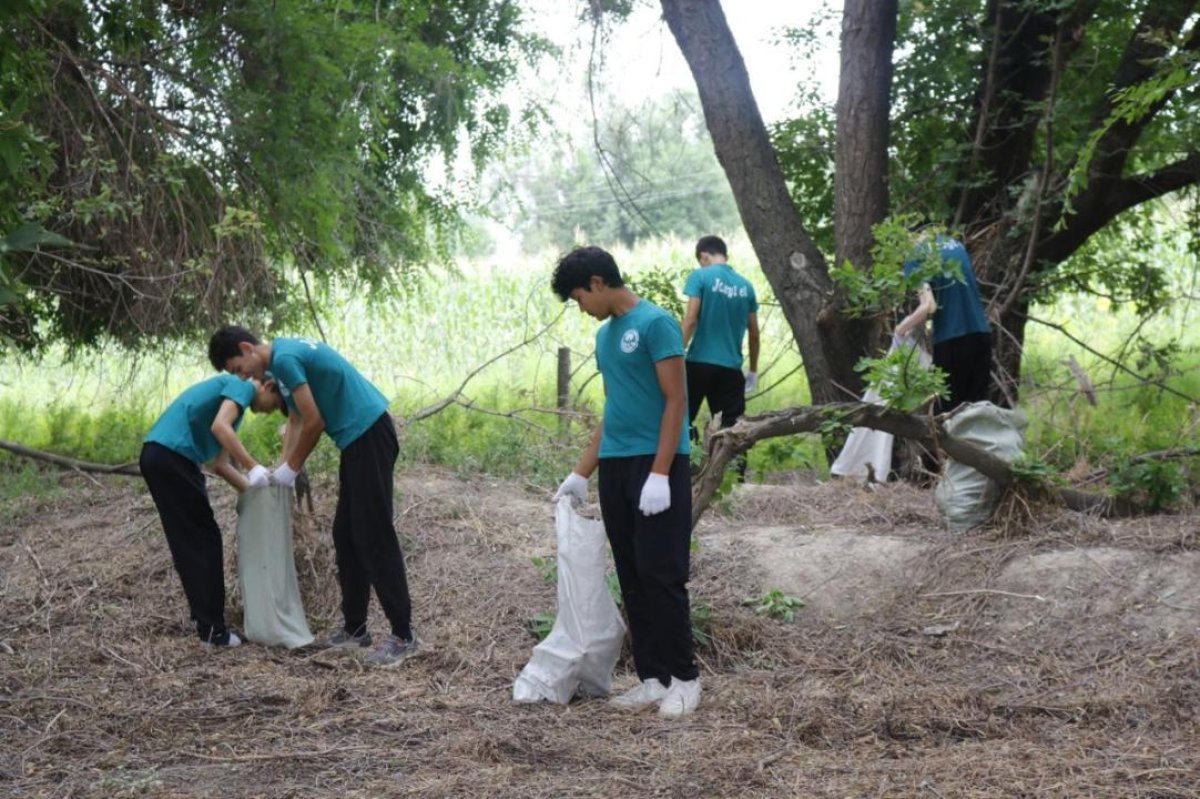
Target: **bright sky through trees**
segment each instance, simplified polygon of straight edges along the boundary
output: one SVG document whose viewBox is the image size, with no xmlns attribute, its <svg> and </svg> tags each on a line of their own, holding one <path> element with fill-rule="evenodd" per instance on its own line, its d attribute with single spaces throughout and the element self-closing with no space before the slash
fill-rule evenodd
<svg viewBox="0 0 1200 799">
<path fill-rule="evenodd" d="M 797 81 L 811 70 L 820 78 L 823 92 L 831 102 L 836 94 L 838 68 L 836 22 L 826 50 L 802 55 L 780 40 L 784 28 L 800 26 L 820 13 L 840 15 L 840 3 L 835 0 L 801 0 L 789 3 L 772 0 L 723 0 L 722 5 L 743 57 L 759 107 L 768 125 L 782 118 L 794 96 Z M 629 104 L 679 88 L 694 90 L 694 83 L 683 57 L 662 18 L 658 3 L 640 2 L 627 21 L 615 26 L 604 52 L 604 70 L 601 81 Z M 563 93 L 577 90 L 585 73 L 591 48 L 591 26 L 578 18 L 579 4 L 562 0 L 533 0 L 529 19 L 535 29 L 565 49 L 568 66 L 555 74 L 541 73 L 541 89 L 561 98 Z M 563 74 L 580 80 L 562 80 Z"/>
</svg>

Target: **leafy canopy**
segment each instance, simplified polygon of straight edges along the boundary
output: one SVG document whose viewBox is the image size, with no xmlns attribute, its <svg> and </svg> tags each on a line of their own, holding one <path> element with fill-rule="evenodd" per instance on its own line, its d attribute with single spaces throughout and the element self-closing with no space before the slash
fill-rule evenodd
<svg viewBox="0 0 1200 799">
<path fill-rule="evenodd" d="M 0 7 L 0 236 L 31 224 L 75 244 L 0 252 L 0 335 L 30 351 L 54 340 L 85 347 L 108 335 L 130 346 L 197 331 L 228 317 L 268 326 L 292 319 L 303 306 L 293 298 L 296 273 L 318 284 L 347 275 L 377 289 L 388 288 L 404 265 L 443 253 L 459 210 L 450 195 L 429 182 L 430 164 L 454 164 L 463 154 L 478 163 L 495 151 L 510 123 L 510 111 L 499 95 L 522 60 L 545 50 L 545 44 L 522 33 L 520 7 L 506 0 L 346 1 L 333 4 L 296 0 L 219 0 L 203 3 L 126 2 L 122 0 L 15 0 Z"/>
</svg>

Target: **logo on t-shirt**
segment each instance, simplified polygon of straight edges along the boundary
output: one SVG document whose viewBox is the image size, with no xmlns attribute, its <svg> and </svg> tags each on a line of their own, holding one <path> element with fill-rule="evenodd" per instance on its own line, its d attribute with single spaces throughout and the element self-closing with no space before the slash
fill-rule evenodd
<svg viewBox="0 0 1200 799">
<path fill-rule="evenodd" d="M 726 284 L 718 278 L 714 280 L 713 289 L 716 293 L 720 294 L 732 299 L 740 297 L 744 298 L 748 296 L 748 289 L 744 286 L 734 286 Z"/>
<path fill-rule="evenodd" d="M 628 354 L 633 352 L 637 349 L 639 342 L 639 335 L 637 330 L 632 329 L 625 332 L 621 338 L 620 347 L 623 352 Z"/>
</svg>

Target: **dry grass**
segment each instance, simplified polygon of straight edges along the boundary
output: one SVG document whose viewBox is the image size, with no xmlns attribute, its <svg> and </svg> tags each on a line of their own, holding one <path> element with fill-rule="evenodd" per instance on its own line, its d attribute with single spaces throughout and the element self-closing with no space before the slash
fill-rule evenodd
<svg viewBox="0 0 1200 799">
<path fill-rule="evenodd" d="M 1016 629 L 998 624 L 1033 601 L 989 589 L 1006 566 L 1031 553 L 1089 546 L 1119 547 L 1159 555 L 1197 550 L 1195 517 L 1166 517 L 1112 524 L 1052 509 L 1032 508 L 1019 536 L 1002 526 L 961 537 L 939 531 L 928 493 L 893 485 L 872 494 L 847 485 L 800 486 L 746 495 L 700 528 L 701 540 L 720 528 L 786 523 L 816 534 L 833 526 L 920 540 L 928 548 L 910 590 L 850 622 L 834 623 L 802 612 L 792 625 L 756 617 L 740 601 L 761 588 L 750 553 L 717 556 L 703 546 L 694 561 L 693 596 L 713 606 L 712 646 L 701 652 L 706 696 L 697 715 L 678 724 L 612 710 L 601 700 L 558 706 L 515 706 L 510 687 L 534 643 L 526 624 L 555 597 L 528 558 L 552 553 L 552 514 L 546 495 L 482 478 L 466 481 L 414 469 L 400 474 L 396 515 L 409 563 L 418 632 L 427 642 L 426 655 L 393 672 L 365 670 L 353 656 L 244 647 L 220 653 L 202 653 L 188 634 L 185 606 L 152 505 L 135 480 L 70 478 L 66 498 L 0 529 L 0 637 L 13 651 L 0 654 L 0 794 L 17 797 L 240 797 L 495 796 L 500 797 L 719 796 L 876 797 L 1196 797 L 1200 789 L 1200 647 L 1192 634 L 1131 633 L 1114 620 Z M 333 497 L 318 487 L 317 517 L 303 520 L 297 534 L 298 566 L 310 621 L 318 637 L 338 619 L 328 532 Z M 232 529 L 232 502 L 216 488 L 223 528 Z M 239 618 L 239 597 L 232 593 L 229 617 Z M 623 663 L 619 686 L 632 679 Z"/>
</svg>

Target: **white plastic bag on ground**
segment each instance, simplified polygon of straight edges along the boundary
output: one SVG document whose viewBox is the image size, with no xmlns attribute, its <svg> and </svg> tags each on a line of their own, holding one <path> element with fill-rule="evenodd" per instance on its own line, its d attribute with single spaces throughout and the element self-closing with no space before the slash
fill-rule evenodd
<svg viewBox="0 0 1200 799">
<path fill-rule="evenodd" d="M 551 633 L 535 647 L 531 659 L 514 682 L 513 699 L 517 702 L 536 702 L 542 699 L 566 705 L 574 696 L 604 696 L 610 692 L 613 669 L 620 654 L 625 634 L 625 624 L 609 591 L 606 576 L 607 539 L 602 521 L 583 518 L 572 507 L 570 498 L 563 497 L 556 505 L 557 555 L 557 614 Z"/>
<path fill-rule="evenodd" d="M 894 439 L 893 434 L 865 427 L 854 427 L 830 470 L 833 475 L 852 477 L 865 481 L 873 474 L 875 482 L 886 482 L 891 469 Z M 910 335 L 902 338 L 894 337 L 888 354 L 903 346 L 918 346 L 918 363 L 923 368 L 928 368 L 932 358 Z M 879 404 L 881 395 L 877 387 L 870 387 L 862 397 L 863 402 Z"/>
<path fill-rule="evenodd" d="M 980 402 L 963 405 L 945 425 L 947 433 L 987 451 L 1011 464 L 1021 456 L 1024 444 L 1024 432 L 1029 420 L 1022 411 L 1001 408 L 989 402 Z M 1002 492 L 997 484 L 974 469 L 947 458 L 935 491 L 935 500 L 941 514 L 951 528 L 962 531 L 985 523 L 991 518 Z"/>
<path fill-rule="evenodd" d="M 292 509 L 293 493 L 290 487 L 272 485 L 244 490 L 238 501 L 237 545 L 239 581 L 244 605 L 244 631 L 248 640 L 265 645 L 280 645 L 293 649 L 311 643 L 314 638 L 307 625 L 295 569 L 292 530 Z"/>
</svg>

